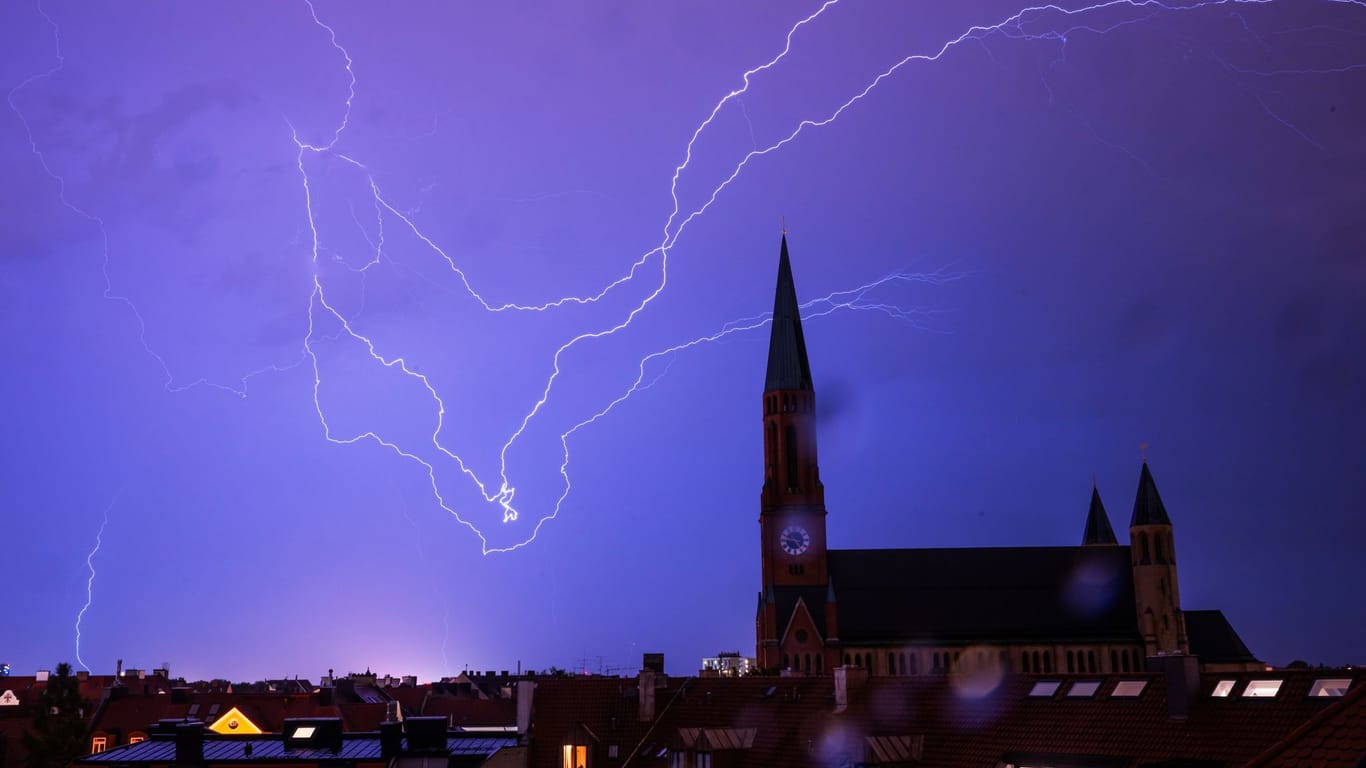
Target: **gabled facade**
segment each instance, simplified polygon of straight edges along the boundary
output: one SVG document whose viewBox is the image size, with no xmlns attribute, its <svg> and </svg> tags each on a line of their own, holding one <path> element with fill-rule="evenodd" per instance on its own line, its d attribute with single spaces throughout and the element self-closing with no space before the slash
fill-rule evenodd
<svg viewBox="0 0 1366 768">
<path fill-rule="evenodd" d="M 1144 668 L 1152 656 L 1192 653 L 1219 657 L 1221 669 L 1256 668 L 1258 663 L 1219 612 L 1199 612 L 1200 632 L 1190 637 L 1179 595 L 1173 527 L 1145 459 L 1141 467 L 1127 545 L 1120 545 L 1094 485 L 1080 546 L 940 549 L 837 550 L 828 548 L 824 488 L 819 475 L 814 382 L 803 331 L 786 235 L 782 236 L 762 407 L 763 479 L 760 502 L 761 585 L 756 613 L 756 656 L 759 669 L 791 675 L 822 675 L 842 665 L 859 666 L 876 675 L 916 675 L 968 668 L 1033 673 L 1129 673 Z"/>
</svg>

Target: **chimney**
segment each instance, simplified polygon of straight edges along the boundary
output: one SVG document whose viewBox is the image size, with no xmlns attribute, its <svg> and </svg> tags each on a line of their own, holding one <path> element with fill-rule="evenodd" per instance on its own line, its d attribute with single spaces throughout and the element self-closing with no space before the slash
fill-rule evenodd
<svg viewBox="0 0 1366 768">
<path fill-rule="evenodd" d="M 643 722 L 650 722 L 654 720 L 655 712 L 655 670 L 648 668 L 644 668 L 640 671 L 638 684 L 639 688 L 638 703 L 638 721 Z"/>
<path fill-rule="evenodd" d="M 1160 672 L 1165 676 L 1168 711 L 1169 718 L 1175 720 L 1184 720 L 1188 718 L 1199 695 L 1200 682 L 1198 658 L 1187 654 L 1168 654 L 1147 658 L 1147 664 L 1149 671 Z"/>
<path fill-rule="evenodd" d="M 516 722 L 518 734 L 524 736 L 529 733 L 531 721 L 535 682 L 528 680 L 522 680 L 517 683 L 516 694 Z"/>
<path fill-rule="evenodd" d="M 122 678 L 123 661 L 120 657 L 116 663 L 116 671 L 115 678 Z"/>
<path fill-rule="evenodd" d="M 380 724 L 380 742 L 381 756 L 384 760 L 388 761 L 399 756 L 402 750 L 403 726 L 401 722 L 387 720 Z"/>
<path fill-rule="evenodd" d="M 868 678 L 868 671 L 862 667 L 854 666 L 842 666 L 834 668 L 834 681 L 836 706 L 835 713 L 841 713 L 847 709 L 851 699 L 866 682 Z"/>
<path fill-rule="evenodd" d="M 183 722 L 176 725 L 175 733 L 175 762 L 177 766 L 200 765 L 204 764 L 204 733 L 203 724 L 198 722 Z"/>
</svg>

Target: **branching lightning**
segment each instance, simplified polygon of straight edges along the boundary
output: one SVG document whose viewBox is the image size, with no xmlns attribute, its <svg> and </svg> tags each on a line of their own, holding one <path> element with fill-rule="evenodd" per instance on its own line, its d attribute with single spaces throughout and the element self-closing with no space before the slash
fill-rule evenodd
<svg viewBox="0 0 1366 768">
<path fill-rule="evenodd" d="M 92 560 L 102 547 L 102 537 L 109 520 L 109 513 L 117 502 L 120 492 L 119 490 L 104 511 L 101 524 L 97 532 L 94 546 L 86 558 L 86 566 L 89 571 L 87 583 L 87 597 L 76 618 L 75 625 L 75 653 L 77 661 L 88 672 L 90 669 L 81 656 L 81 626 L 83 618 L 93 603 L 93 585 L 96 575 Z"/>
<path fill-rule="evenodd" d="M 201 379 L 178 385 L 164 358 L 148 345 L 143 317 L 130 299 L 115 293 L 109 274 L 109 243 L 103 220 L 68 202 L 65 180 L 51 169 L 14 97 L 24 89 L 59 72 L 64 65 L 57 24 L 38 6 L 56 42 L 56 66 L 22 82 L 9 92 L 9 106 L 24 124 L 32 152 L 55 183 L 64 206 L 96 225 L 101 233 L 105 298 L 125 304 L 137 319 L 142 346 L 164 371 L 166 389 L 176 392 L 202 384 L 245 396 L 247 380 L 256 375 L 309 363 L 313 373 L 312 400 L 325 440 L 342 446 L 370 441 L 426 469 L 434 502 L 477 536 L 483 553 L 507 552 L 530 544 L 547 521 L 555 518 L 571 492 L 569 437 L 599 420 L 635 394 L 653 386 L 681 352 L 763 327 L 768 321 L 766 314 L 730 321 L 714 332 L 649 353 L 639 360 L 634 380 L 618 395 L 559 435 L 561 492 L 552 507 L 540 514 L 521 540 L 505 547 L 492 544 L 484 531 L 447 501 L 438 481 L 438 466 L 421 454 L 430 450 L 460 471 L 488 504 L 497 504 L 505 524 L 522 519 L 509 466 L 509 452 L 544 411 L 561 376 L 564 355 L 581 344 L 610 337 L 629 327 L 667 289 L 669 254 L 690 224 L 709 210 L 752 162 L 777 152 L 806 133 L 828 127 L 910 63 L 935 64 L 965 43 L 975 44 L 992 57 L 989 39 L 1057 43 L 1060 53 L 1047 69 L 1066 64 L 1068 40 L 1083 35 L 1099 37 L 1161 16 L 1215 8 L 1266 5 L 1277 0 L 1196 0 L 1182 4 L 1156 0 L 1109 0 L 1068 9 L 1054 3 L 1026 7 L 996 23 L 975 25 L 926 52 L 908 54 L 889 65 L 826 114 L 802 119 L 777 139 L 764 144 L 757 139 L 743 99 L 757 78 L 782 65 L 800 32 L 837 6 L 841 0 L 828 0 L 788 28 L 781 51 L 740 75 L 738 85 L 719 99 L 690 135 L 668 182 L 672 208 L 664 218 L 660 241 L 599 290 L 529 303 L 490 298 L 479 290 L 457 260 L 417 225 L 414 210 L 403 211 L 385 192 L 364 161 L 342 151 L 357 95 L 356 63 L 332 27 L 321 18 L 311 0 L 304 0 L 309 16 L 344 65 L 347 87 L 339 118 L 321 140 L 306 140 L 293 123 L 289 124 L 314 268 L 307 309 L 308 321 L 299 360 L 247 373 L 234 387 Z M 386 259 L 386 226 L 410 234 L 440 260 L 464 292 L 486 313 L 545 312 L 598 304 L 637 281 L 647 282 L 642 295 L 608 321 L 571 335 L 551 355 L 550 372 L 538 396 L 499 449 L 499 478 L 487 481 L 443 441 L 448 407 L 431 379 L 403 355 L 385 350 L 356 327 L 359 310 L 348 313 L 330 298 L 320 267 L 325 249 L 314 207 L 314 180 L 308 168 L 321 157 L 339 161 L 363 175 L 373 202 L 377 235 L 372 239 L 354 207 L 349 211 L 369 247 L 362 260 L 342 262 L 363 275 Z M 430 445 L 404 446 L 375 429 L 340 435 L 329 422 L 322 392 L 325 385 L 316 342 L 323 337 L 319 322 L 338 327 L 329 337 L 358 343 L 372 361 L 422 385 L 433 411 Z M 691 211 L 685 209 L 679 197 L 679 181 L 691 170 L 697 142 L 732 101 L 749 127 L 750 146 Z M 839 311 L 874 311 L 921 328 L 926 311 L 877 300 L 877 289 L 910 282 L 938 285 L 961 277 L 961 273 L 942 271 L 925 274 L 897 273 L 808 302 L 805 317 L 818 318 Z M 1321 68 L 1253 70 L 1219 61 L 1228 71 L 1250 77 L 1343 73 L 1366 67 L 1366 62 Z M 1248 90 L 1267 115 L 1325 152 L 1324 146 L 1272 110 L 1257 90 Z M 1089 122 L 1078 114 L 1096 140 L 1125 153 L 1153 171 L 1152 167 L 1136 154 L 1102 137 Z M 1228 12 L 1259 44 L 1262 40 L 1239 12 Z M 1338 4 L 1366 8 L 1366 0 L 1328 0 Z M 1050 104 L 1055 96 L 1046 71 L 1042 77 Z"/>
</svg>

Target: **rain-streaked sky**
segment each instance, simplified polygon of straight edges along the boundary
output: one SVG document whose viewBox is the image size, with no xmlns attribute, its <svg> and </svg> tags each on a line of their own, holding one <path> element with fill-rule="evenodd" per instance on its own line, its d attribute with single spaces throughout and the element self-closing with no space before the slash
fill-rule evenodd
<svg viewBox="0 0 1366 768">
<path fill-rule="evenodd" d="M 1175 528 L 1183 607 L 1222 609 L 1254 652 L 1271 663 L 1366 662 L 1362 500 L 1366 495 L 1366 216 L 1366 4 L 1355 2 L 1115 2 L 1026 11 L 1014 3 L 803 2 L 361 3 L 17 2 L 0 5 L 0 321 L 7 347 L 0 385 L 5 597 L 0 659 L 21 674 L 68 659 L 98 671 L 169 663 L 174 674 L 241 679 L 364 668 L 430 678 L 471 668 L 632 670 L 643 652 L 665 652 L 670 673 L 692 672 L 715 651 L 751 651 L 759 573 L 760 403 L 779 236 L 785 221 L 819 404 L 820 449 L 832 547 L 1053 545 L 1079 543 L 1093 478 L 1123 539 L 1145 450 Z"/>
</svg>

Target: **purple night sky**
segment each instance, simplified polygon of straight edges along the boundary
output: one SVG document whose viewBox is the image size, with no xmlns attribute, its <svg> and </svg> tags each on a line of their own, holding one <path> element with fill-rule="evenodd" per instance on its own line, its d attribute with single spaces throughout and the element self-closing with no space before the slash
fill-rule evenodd
<svg viewBox="0 0 1366 768">
<path fill-rule="evenodd" d="M 7 347 L 0 385 L 5 596 L 0 657 L 22 675 L 77 656 L 94 671 L 170 664 L 174 675 L 239 679 L 362 669 L 433 677 L 470 668 L 636 668 L 642 652 L 664 651 L 671 673 L 691 672 L 718 650 L 753 652 L 766 329 L 743 330 L 770 309 L 784 216 L 800 299 L 813 301 L 805 328 L 820 410 L 820 453 L 834 548 L 1079 544 L 1093 475 L 1123 540 L 1139 475 L 1141 442 L 1175 527 L 1184 608 L 1222 608 L 1254 653 L 1271 662 L 1366 662 L 1362 499 L 1366 497 L 1366 215 L 1366 4 L 1358 2 L 1126 3 L 1024 13 L 1012 3 L 798 2 L 403 3 L 48 3 L 0 4 L 0 321 Z"/>
</svg>

